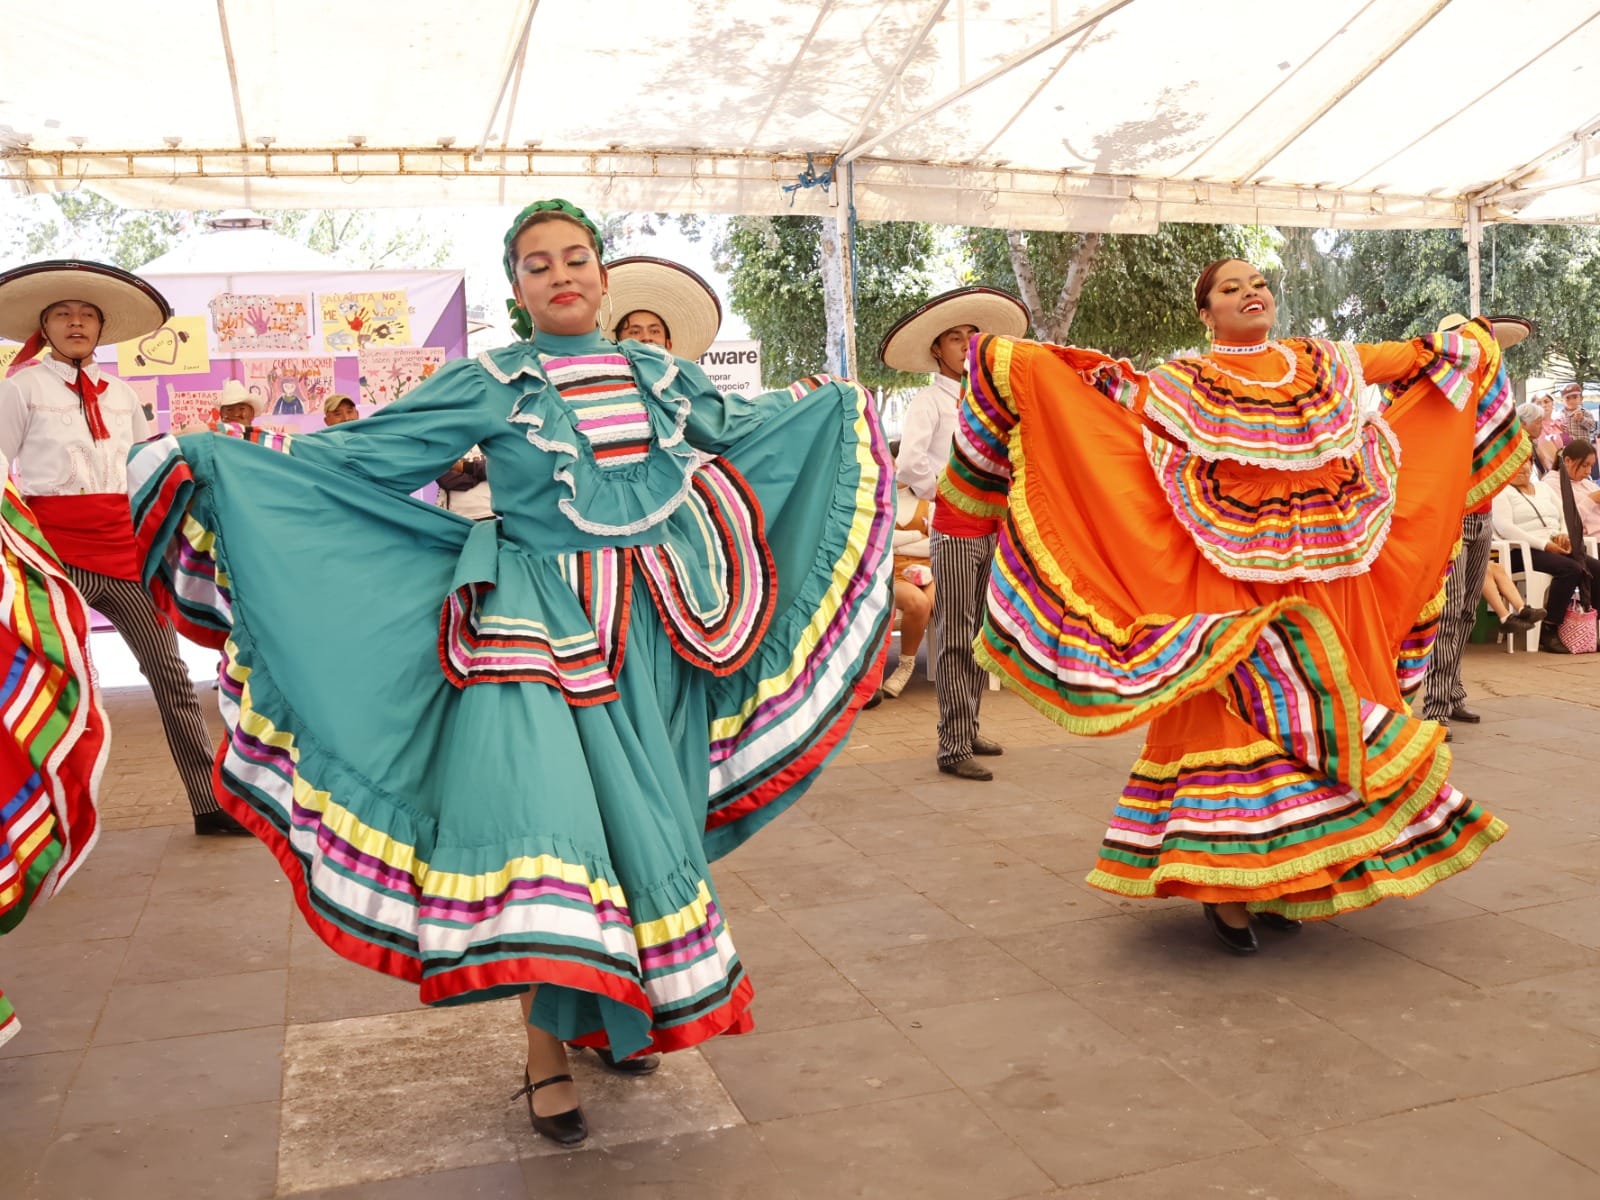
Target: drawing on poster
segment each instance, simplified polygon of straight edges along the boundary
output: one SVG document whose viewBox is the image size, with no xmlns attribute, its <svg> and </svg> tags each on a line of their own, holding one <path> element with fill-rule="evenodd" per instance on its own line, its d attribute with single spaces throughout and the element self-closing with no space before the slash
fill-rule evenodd
<svg viewBox="0 0 1600 1200">
<path fill-rule="evenodd" d="M 361 395 L 363 403 L 381 406 L 390 403 L 433 374 L 445 360 L 446 349 L 442 347 L 400 347 L 396 348 L 368 348 L 361 351 L 359 357 Z"/>
<path fill-rule="evenodd" d="M 157 416 L 159 389 L 159 381 L 152 379 L 131 379 L 126 381 L 137 397 L 143 414 L 150 430 L 154 432 L 157 427 Z"/>
<path fill-rule="evenodd" d="M 410 345 L 409 314 L 406 291 L 401 288 L 386 291 L 324 294 L 319 296 L 319 307 L 325 348 L 336 353 L 351 353 L 370 346 L 402 347 Z"/>
<path fill-rule="evenodd" d="M 210 424 L 219 420 L 219 389 L 203 390 L 173 390 L 169 396 L 168 431 L 179 431 L 192 424 Z"/>
<path fill-rule="evenodd" d="M 263 416 L 292 416 L 319 411 L 323 398 L 335 390 L 333 357 L 323 355 L 244 360 L 245 384 L 250 393 L 263 397 Z"/>
<path fill-rule="evenodd" d="M 302 351 L 307 350 L 310 331 L 308 304 L 305 296 L 290 294 L 245 294 L 223 293 L 213 297 L 209 304 L 219 352 L 287 350 Z"/>
<path fill-rule="evenodd" d="M 175 316 L 148 335 L 117 344 L 118 375 L 125 376 L 179 375 L 207 373 L 211 370 L 206 332 L 206 319 L 201 316 Z"/>
</svg>

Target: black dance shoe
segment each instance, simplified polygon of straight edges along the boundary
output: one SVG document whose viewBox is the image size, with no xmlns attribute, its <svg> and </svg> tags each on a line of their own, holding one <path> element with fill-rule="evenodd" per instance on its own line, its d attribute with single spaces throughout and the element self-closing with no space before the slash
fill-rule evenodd
<svg viewBox="0 0 1600 1200">
<path fill-rule="evenodd" d="M 581 1106 L 549 1116 L 541 1116 L 534 1111 L 533 1096 L 536 1091 L 544 1087 L 560 1083 L 571 1082 L 573 1077 L 567 1073 L 551 1076 L 533 1084 L 525 1068 L 523 1088 L 512 1095 L 511 1101 L 526 1096 L 531 1125 L 536 1133 L 564 1147 L 574 1147 L 586 1140 L 588 1133 L 586 1122 Z"/>
<path fill-rule="evenodd" d="M 655 1054 L 633 1057 L 617 1060 L 607 1047 L 575 1047 L 579 1049 L 591 1049 L 606 1069 L 619 1074 L 633 1076 L 643 1076 L 655 1072 L 660 1064 L 660 1056 Z"/>
<path fill-rule="evenodd" d="M 194 833 L 198 836 L 223 835 L 236 836 L 248 836 L 250 831 L 225 811 L 217 810 L 193 815 Z"/>
<path fill-rule="evenodd" d="M 1203 907 L 1205 918 L 1217 937 L 1228 950 L 1236 954 L 1246 955 L 1255 953 L 1260 948 L 1252 927 L 1235 928 L 1226 924 L 1221 918 L 1215 904 L 1205 903 Z"/>
<path fill-rule="evenodd" d="M 1000 756 L 1004 753 L 1003 748 L 999 743 L 977 734 L 973 740 L 971 749 L 974 755 L 983 756 Z"/>
<path fill-rule="evenodd" d="M 1279 913 L 1267 911 L 1251 913 L 1252 919 L 1268 929 L 1283 933 L 1291 933 L 1300 930 L 1303 924 L 1300 920 L 1289 918 Z"/>
</svg>

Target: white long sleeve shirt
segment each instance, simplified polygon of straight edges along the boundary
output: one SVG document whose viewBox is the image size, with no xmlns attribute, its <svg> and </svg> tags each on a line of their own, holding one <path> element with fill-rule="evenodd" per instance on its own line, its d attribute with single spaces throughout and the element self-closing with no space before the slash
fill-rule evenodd
<svg viewBox="0 0 1600 1200">
<path fill-rule="evenodd" d="M 1600 535 L 1600 488 L 1590 480 L 1573 481 L 1573 487 L 1576 505 L 1586 538 Z M 1548 473 L 1539 480 L 1537 486 L 1542 489 L 1548 489 L 1554 499 L 1559 512 L 1561 504 L 1561 475 L 1565 469 L 1565 464 L 1559 460 L 1556 469 Z"/>
<path fill-rule="evenodd" d="M 1565 532 L 1564 518 L 1559 500 L 1541 487 L 1535 486 L 1530 494 L 1519 491 L 1515 486 L 1507 486 L 1496 495 L 1492 503 L 1492 516 L 1495 536 L 1503 539 L 1527 542 L 1532 549 L 1543 550 L 1554 537 Z"/>
<path fill-rule="evenodd" d="M 76 392 L 69 385 L 76 377 L 76 369 L 51 357 L 0 382 L 0 453 L 12 467 L 13 478 L 24 497 L 126 492 L 126 459 L 131 446 L 151 435 L 138 395 L 122 380 L 106 375 L 107 387 L 99 397 L 99 408 L 111 437 L 97 441 L 92 437 Z M 99 365 L 91 361 L 84 368 L 93 382 L 102 379 Z"/>
<path fill-rule="evenodd" d="M 954 436 L 961 393 L 960 381 L 937 374 L 930 386 L 920 390 L 909 401 L 905 412 L 896 464 L 897 481 L 919 499 L 932 500 L 936 498 L 939 478 L 948 463 Z"/>
</svg>

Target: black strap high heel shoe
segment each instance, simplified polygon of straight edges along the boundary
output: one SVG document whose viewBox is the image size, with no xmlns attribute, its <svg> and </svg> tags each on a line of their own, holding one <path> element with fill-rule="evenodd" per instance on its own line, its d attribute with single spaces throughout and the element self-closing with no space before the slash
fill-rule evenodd
<svg viewBox="0 0 1600 1200">
<path fill-rule="evenodd" d="M 1205 918 L 1218 938 L 1227 949 L 1236 954 L 1246 955 L 1255 953 L 1259 947 L 1254 931 L 1248 924 L 1242 928 L 1236 928 L 1225 923 L 1218 912 L 1216 904 L 1204 903 L 1203 908 Z"/>
<path fill-rule="evenodd" d="M 1302 922 L 1271 911 L 1260 911 L 1251 913 L 1252 919 L 1267 928 L 1277 932 L 1286 933 L 1296 932 L 1302 928 Z"/>
<path fill-rule="evenodd" d="M 604 1047 L 587 1047 L 596 1054 L 602 1064 L 607 1070 L 620 1074 L 634 1076 L 642 1076 L 655 1072 L 660 1064 L 660 1056 L 655 1054 L 619 1059 L 615 1058 L 610 1050 Z"/>
<path fill-rule="evenodd" d="M 559 1083 L 572 1082 L 573 1078 L 569 1073 L 556 1074 L 533 1084 L 525 1068 L 523 1086 L 509 1100 L 526 1097 L 531 1125 L 534 1131 L 564 1147 L 577 1146 L 587 1139 L 588 1133 L 586 1122 L 581 1106 L 549 1116 L 541 1116 L 534 1111 L 533 1096 L 538 1089 Z"/>
</svg>

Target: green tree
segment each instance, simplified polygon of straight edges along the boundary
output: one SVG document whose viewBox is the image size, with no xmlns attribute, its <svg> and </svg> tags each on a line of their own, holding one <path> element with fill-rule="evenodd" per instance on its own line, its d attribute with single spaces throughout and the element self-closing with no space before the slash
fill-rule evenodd
<svg viewBox="0 0 1600 1200">
<path fill-rule="evenodd" d="M 1505 356 L 1509 373 L 1515 378 L 1537 373 L 1587 381 L 1600 378 L 1600 230 L 1585 226 L 1491 226 L 1485 234 L 1481 258 L 1482 305 L 1489 313 L 1513 313 L 1532 320 L 1535 333 Z M 1334 236 L 1329 252 L 1337 260 L 1343 301 L 1334 318 L 1333 336 L 1360 341 L 1409 338 L 1433 329 L 1445 314 L 1469 311 L 1469 264 L 1466 244 L 1455 229 L 1342 231 Z"/>
<path fill-rule="evenodd" d="M 1513 371 L 1523 368 L 1578 382 L 1600 380 L 1600 229 L 1590 226 L 1537 226 L 1492 226 L 1486 234 L 1483 252 L 1483 290 L 1485 309 L 1491 313 L 1509 312 L 1530 317 L 1536 330 L 1510 357 Z"/>
<path fill-rule="evenodd" d="M 23 221 L 22 249 L 28 258 L 77 257 L 109 262 L 132 271 L 167 251 L 190 228 L 191 214 L 159 210 L 126 210 L 90 190 L 51 195 L 39 215 Z"/>
<path fill-rule="evenodd" d="M 275 231 L 320 253 L 333 256 L 360 269 L 443 267 L 450 264 L 452 247 L 449 237 L 441 234 L 424 210 L 411 214 L 395 211 L 351 209 L 345 210 L 292 210 L 272 210 L 262 213 L 273 220 Z"/>
<path fill-rule="evenodd" d="M 737 217 L 728 221 L 714 246 L 718 269 L 729 273 L 730 305 L 762 343 L 763 382 L 772 387 L 823 369 L 826 357 L 826 321 L 820 270 L 821 219 L 801 216 Z M 936 252 L 932 227 L 911 222 L 862 223 L 857 230 L 856 312 L 858 360 L 851 370 L 854 377 L 866 386 L 898 388 L 923 384 L 927 378 L 888 371 L 876 358 L 878 343 L 896 320 L 928 298 L 933 288 L 928 264 Z"/>
<path fill-rule="evenodd" d="M 1337 233 L 1329 252 L 1340 260 L 1345 301 L 1338 310 L 1333 336 L 1347 340 L 1367 342 L 1410 338 L 1434 329 L 1441 318 L 1453 312 L 1466 312 L 1469 306 L 1468 255 L 1459 232 L 1446 229 L 1423 230 L 1347 230 Z"/>
<path fill-rule="evenodd" d="M 1166 224 L 1153 236 L 971 229 L 964 235 L 972 260 L 973 282 L 1002 288 L 1020 295 L 1028 305 L 1037 336 L 1057 343 L 1074 342 L 1145 366 L 1202 343 L 1203 331 L 1194 312 L 1193 283 L 1202 267 L 1212 259 L 1238 257 L 1268 268 L 1275 263 L 1272 232 L 1254 227 Z"/>
</svg>

